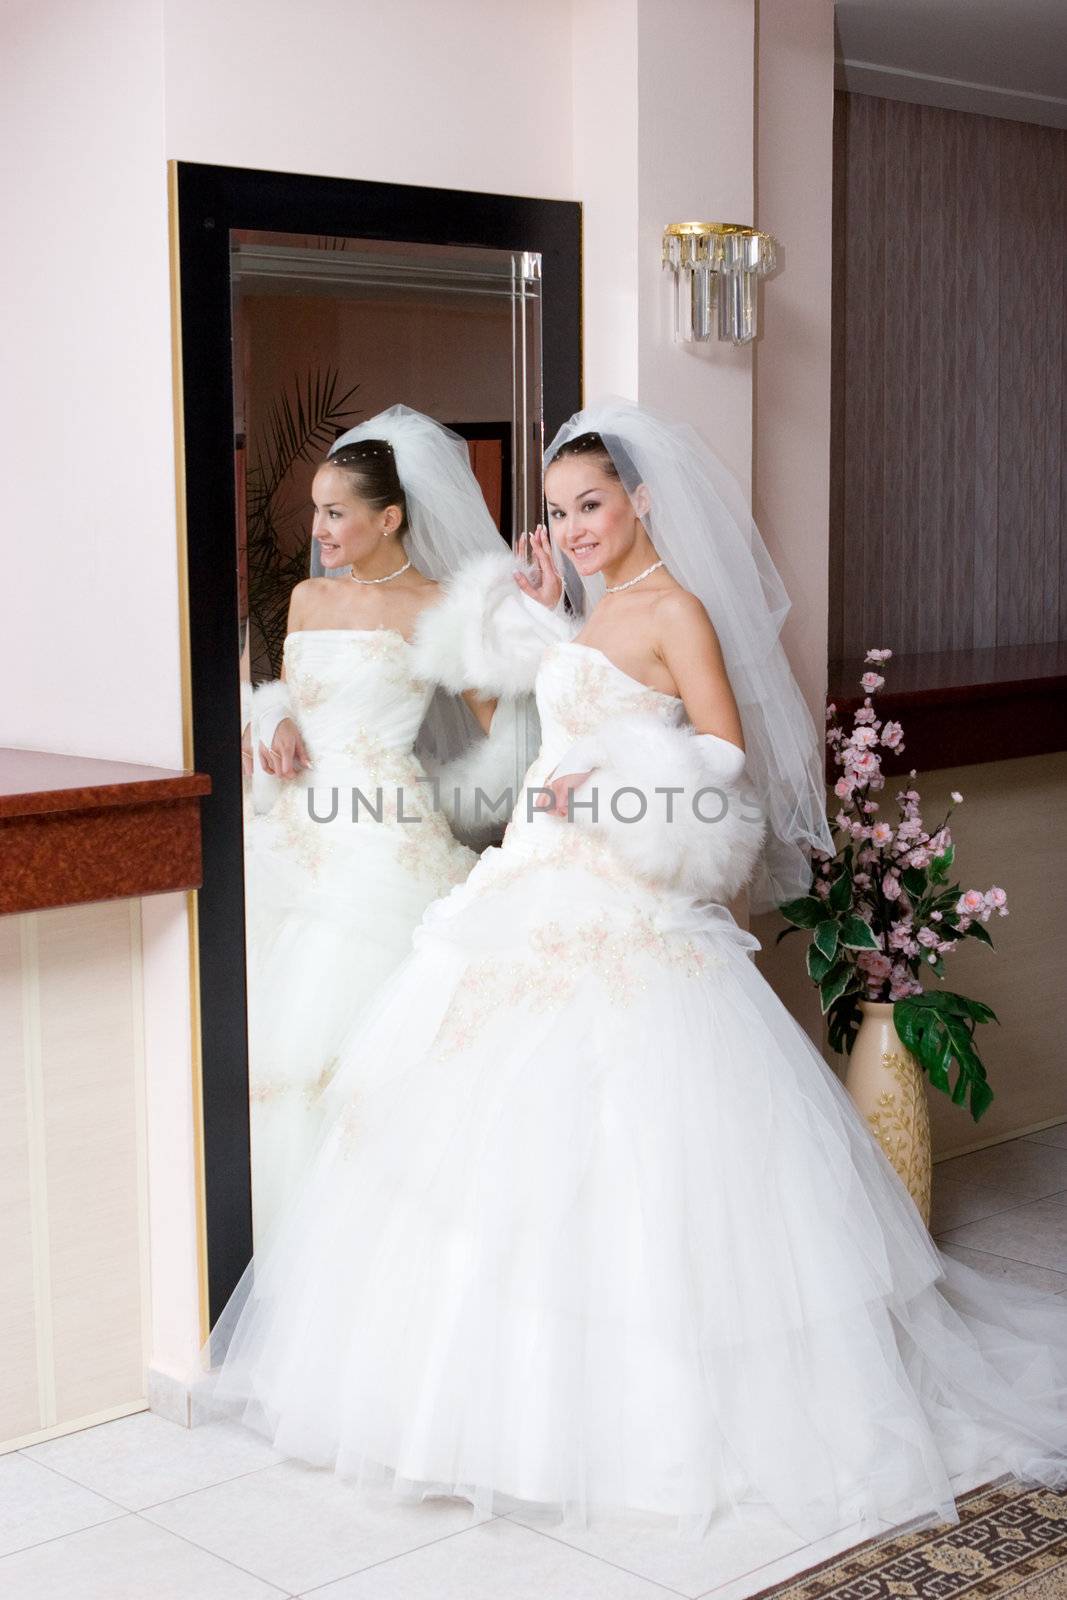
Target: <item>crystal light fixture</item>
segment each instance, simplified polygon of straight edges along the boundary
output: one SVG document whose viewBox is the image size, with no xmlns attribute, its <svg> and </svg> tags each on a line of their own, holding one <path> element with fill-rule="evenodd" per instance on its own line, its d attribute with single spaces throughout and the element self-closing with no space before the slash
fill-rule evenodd
<svg viewBox="0 0 1067 1600">
<path fill-rule="evenodd" d="M 757 333 L 756 279 L 775 269 L 777 244 L 773 237 L 752 227 L 729 223 L 687 222 L 668 225 L 663 234 L 663 265 L 674 273 L 674 337 L 681 341 L 707 341 L 714 327 L 720 340 L 728 339 L 739 345 L 750 342 Z"/>
</svg>

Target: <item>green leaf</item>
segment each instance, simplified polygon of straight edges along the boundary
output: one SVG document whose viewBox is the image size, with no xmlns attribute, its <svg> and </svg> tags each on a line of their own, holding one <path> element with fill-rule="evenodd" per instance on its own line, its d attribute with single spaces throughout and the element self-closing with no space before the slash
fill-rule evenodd
<svg viewBox="0 0 1067 1600">
<path fill-rule="evenodd" d="M 797 933 L 803 931 L 799 925 L 791 925 L 779 931 L 775 941 L 776 945 L 781 942 L 784 938 L 790 934 Z"/>
<path fill-rule="evenodd" d="M 977 1123 L 995 1097 L 986 1082 L 982 1080 L 971 1084 L 970 1109 L 973 1120 Z"/>
<path fill-rule="evenodd" d="M 827 957 L 818 948 L 814 941 L 807 949 L 806 958 L 806 966 L 809 977 L 816 983 L 821 983 L 833 964 L 832 959 Z"/>
<path fill-rule="evenodd" d="M 823 956 L 827 958 L 828 962 L 832 962 L 837 952 L 839 930 L 838 925 L 835 921 L 829 920 L 816 927 L 813 944 Z"/>
<path fill-rule="evenodd" d="M 849 948 L 873 950 L 880 950 L 880 945 L 869 925 L 859 915 L 851 914 L 842 921 L 840 932 L 841 943 Z"/>
<path fill-rule="evenodd" d="M 970 926 L 963 931 L 963 937 L 969 937 L 974 938 L 987 945 L 988 947 L 993 948 L 993 942 L 986 928 L 979 922 L 972 922 Z"/>
<path fill-rule="evenodd" d="M 846 963 L 832 969 L 822 981 L 820 987 L 821 1010 L 825 1014 L 831 1004 L 844 993 L 852 979 L 852 972 Z"/>
<path fill-rule="evenodd" d="M 851 902 L 853 891 L 853 878 L 851 873 L 846 867 L 833 882 L 828 899 L 828 905 L 833 912 L 839 913 L 847 908 Z"/>
<path fill-rule="evenodd" d="M 940 1051 L 934 1050 L 925 1063 L 932 1086 L 947 1094 L 950 1088 L 948 1070 L 952 1057 L 951 1044 L 946 1035 L 943 1041 Z"/>
<path fill-rule="evenodd" d="M 912 898 L 921 898 L 927 888 L 927 878 L 925 869 L 913 867 L 907 867 L 901 875 L 902 884 Z"/>
<path fill-rule="evenodd" d="M 781 904 L 778 908 L 781 915 L 799 927 L 815 927 L 828 919 L 831 914 L 823 901 L 815 896 L 805 896 Z"/>
<path fill-rule="evenodd" d="M 945 850 L 934 857 L 930 864 L 930 876 L 932 881 L 938 882 L 943 881 L 954 860 L 954 845 L 950 844 Z"/>
</svg>

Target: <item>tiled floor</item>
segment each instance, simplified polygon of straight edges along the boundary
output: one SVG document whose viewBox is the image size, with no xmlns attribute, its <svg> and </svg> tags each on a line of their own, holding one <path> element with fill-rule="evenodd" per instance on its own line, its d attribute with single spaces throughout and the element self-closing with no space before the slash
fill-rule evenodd
<svg viewBox="0 0 1067 1600">
<path fill-rule="evenodd" d="M 473 1522 L 468 1504 L 443 1498 L 412 1505 L 358 1502 L 334 1476 L 282 1460 L 257 1438 L 222 1422 L 187 1431 L 146 1412 L 0 1457 L 0 1600 L 264 1600 L 270 1596 L 315 1596 L 315 1600 L 659 1600 L 671 1595 L 739 1600 L 856 1542 L 858 1530 L 847 1530 L 818 1546 L 802 1547 L 779 1531 L 754 1526 L 746 1539 L 710 1538 L 699 1546 L 681 1544 L 653 1519 L 630 1516 L 573 1532 L 520 1513 Z M 988 1271 L 1060 1293 L 1067 1292 L 1067 1129 L 1064 1125 L 937 1166 L 933 1230 L 943 1248 Z"/>
</svg>

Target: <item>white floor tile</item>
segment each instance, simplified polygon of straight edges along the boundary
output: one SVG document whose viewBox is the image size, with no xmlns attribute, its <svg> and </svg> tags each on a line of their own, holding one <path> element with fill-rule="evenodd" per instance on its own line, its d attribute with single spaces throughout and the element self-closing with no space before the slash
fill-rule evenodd
<svg viewBox="0 0 1067 1600">
<path fill-rule="evenodd" d="M 122 1516 L 122 1508 L 15 1452 L 0 1458 L 0 1556 Z"/>
<path fill-rule="evenodd" d="M 513 1518 L 501 1517 L 318 1589 L 307 1600 L 668 1600 L 662 1587 L 515 1523 Z"/>
<path fill-rule="evenodd" d="M 871 1535 L 856 1524 L 808 1545 L 799 1547 L 764 1565 L 706 1591 L 700 1600 L 746 1600 L 773 1585 L 785 1582 L 838 1555 L 865 1541 Z"/>
<path fill-rule="evenodd" d="M 1067 1273 L 985 1252 L 954 1242 L 942 1242 L 941 1247 L 945 1253 L 992 1277 L 1044 1290 L 1056 1294 L 1067 1291 Z"/>
<path fill-rule="evenodd" d="M 250 1472 L 279 1461 L 281 1456 L 254 1433 L 233 1423 L 215 1422 L 188 1430 L 145 1411 L 122 1419 L 29 1447 L 24 1454 L 134 1511 Z"/>
<path fill-rule="evenodd" d="M 752 1507 L 744 1526 L 712 1524 L 702 1542 L 689 1542 L 679 1537 L 669 1519 L 635 1513 L 599 1513 L 586 1529 L 567 1527 L 534 1511 L 511 1511 L 506 1518 L 690 1598 L 695 1598 L 761 1569 L 792 1551 L 803 1550 L 803 1542 L 768 1510 Z"/>
<path fill-rule="evenodd" d="M 1010 1195 L 1017 1200 L 1039 1199 L 1067 1189 L 1067 1149 L 1026 1139 L 1014 1139 L 936 1164 L 935 1180 L 942 1178 L 990 1193 Z"/>
<path fill-rule="evenodd" d="M 943 1236 L 941 1242 L 964 1245 L 971 1248 L 1058 1271 L 1067 1271 L 1067 1199 L 1042 1199 L 952 1230 Z"/>
<path fill-rule="evenodd" d="M 329 1582 L 472 1526 L 472 1509 L 468 1502 L 440 1497 L 407 1504 L 383 1489 L 363 1492 L 328 1471 L 287 1462 L 161 1505 L 145 1513 L 148 1518 L 292 1593 Z"/>
<path fill-rule="evenodd" d="M 948 1230 L 987 1218 L 1022 1203 L 1018 1195 L 997 1184 L 970 1185 L 943 1175 L 939 1167 L 934 1168 L 930 1230 L 936 1239 Z"/>
<path fill-rule="evenodd" d="M 53 1540 L 0 1559 L 0 1593 L 4 1600 L 275 1600 L 283 1592 L 194 1547 L 134 1515 L 122 1515 L 119 1520 Z"/>
</svg>

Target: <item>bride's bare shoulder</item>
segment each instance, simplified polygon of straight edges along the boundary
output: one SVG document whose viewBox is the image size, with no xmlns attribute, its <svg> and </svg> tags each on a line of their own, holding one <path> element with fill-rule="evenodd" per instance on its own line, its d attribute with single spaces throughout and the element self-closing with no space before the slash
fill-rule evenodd
<svg viewBox="0 0 1067 1600">
<path fill-rule="evenodd" d="M 655 621 L 660 637 L 681 637 L 695 641 L 701 638 L 705 640 L 716 638 L 715 630 L 704 606 L 698 597 L 678 583 L 664 590 L 655 597 Z"/>
</svg>

